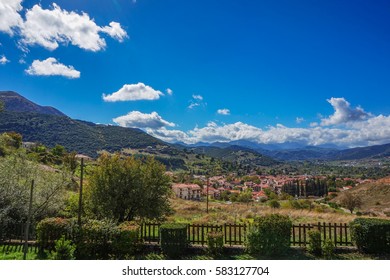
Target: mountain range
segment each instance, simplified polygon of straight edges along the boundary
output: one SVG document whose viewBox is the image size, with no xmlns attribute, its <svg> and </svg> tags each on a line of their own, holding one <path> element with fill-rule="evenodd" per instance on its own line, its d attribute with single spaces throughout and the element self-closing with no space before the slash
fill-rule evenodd
<svg viewBox="0 0 390 280">
<path fill-rule="evenodd" d="M 4 110 L 0 114 L 0 132 L 14 131 L 23 135 L 24 141 L 33 142 L 38 142 L 50 147 L 57 144 L 62 145 L 69 151 L 76 151 L 96 158 L 98 151 L 105 150 L 112 152 L 128 148 L 135 149 L 143 149 L 149 147 L 163 147 L 174 155 L 189 150 L 194 153 L 201 154 L 227 161 L 245 164 L 250 163 L 258 165 L 271 165 L 279 161 L 310 160 L 357 160 L 371 158 L 390 157 L 390 144 L 346 149 L 335 146 L 306 146 L 301 143 L 261 144 L 245 140 L 234 141 L 230 142 L 200 143 L 189 145 L 182 143 L 170 144 L 156 138 L 137 128 L 126 128 L 117 126 L 96 124 L 90 122 L 72 119 L 55 108 L 47 106 L 41 106 L 12 91 L 0 91 L 0 101 L 4 103 Z"/>
</svg>

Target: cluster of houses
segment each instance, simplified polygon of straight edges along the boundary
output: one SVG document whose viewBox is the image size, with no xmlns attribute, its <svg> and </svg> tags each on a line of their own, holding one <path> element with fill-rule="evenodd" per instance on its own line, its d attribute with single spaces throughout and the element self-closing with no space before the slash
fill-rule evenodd
<svg viewBox="0 0 390 280">
<path fill-rule="evenodd" d="M 218 199 L 220 198 L 222 192 L 228 191 L 232 194 L 236 193 L 238 194 L 249 189 L 252 193 L 252 199 L 255 201 L 260 201 L 268 198 L 266 193 L 270 193 L 266 190 L 269 190 L 277 194 L 281 193 L 282 186 L 292 181 L 300 180 L 301 181 L 307 180 L 310 176 L 303 175 L 297 176 L 277 176 L 257 175 L 256 183 L 252 181 L 244 181 L 241 179 L 227 180 L 227 176 L 216 176 L 206 179 L 206 176 L 195 176 L 198 182 L 202 182 L 202 185 L 196 184 L 176 183 L 172 185 L 172 190 L 177 198 L 188 200 L 200 200 L 202 197 L 209 196 L 209 198 Z M 345 186 L 338 191 L 350 190 L 353 186 Z M 355 180 L 356 185 L 367 182 L 367 180 Z M 349 177 L 342 180 L 351 180 Z"/>
</svg>

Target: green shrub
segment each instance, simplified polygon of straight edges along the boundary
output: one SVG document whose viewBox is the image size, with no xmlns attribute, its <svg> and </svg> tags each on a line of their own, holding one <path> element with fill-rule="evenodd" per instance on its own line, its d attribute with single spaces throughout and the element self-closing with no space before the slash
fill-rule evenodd
<svg viewBox="0 0 390 280">
<path fill-rule="evenodd" d="M 268 203 L 270 207 L 276 209 L 276 208 L 280 208 L 281 205 L 280 204 L 277 200 L 273 199 L 268 202 Z"/>
<path fill-rule="evenodd" d="M 290 245 L 290 239 L 291 233 L 292 223 L 289 217 L 284 215 L 276 214 L 272 214 L 256 218 L 254 223 L 247 236 L 247 250 L 252 254 L 256 254 L 269 255 L 273 256 L 280 255 L 286 252 Z"/>
<path fill-rule="evenodd" d="M 117 235 L 118 231 L 116 224 L 109 220 L 88 220 L 83 224 L 80 238 L 77 243 L 77 258 L 84 259 L 109 259 L 113 252 L 113 248 L 111 240 L 113 237 Z"/>
<path fill-rule="evenodd" d="M 357 218 L 350 223 L 352 238 L 358 247 L 359 251 L 366 253 L 390 253 L 390 221 L 381 219 L 373 218 Z"/>
<path fill-rule="evenodd" d="M 221 231 L 212 231 L 207 233 L 207 242 L 208 250 L 209 254 L 216 256 L 222 254 L 224 245 L 224 242 L 223 237 L 224 239 L 223 232 Z"/>
<path fill-rule="evenodd" d="M 335 246 L 332 240 L 330 239 L 326 239 L 322 247 L 322 254 L 325 259 L 332 259 L 334 258 L 335 250 Z"/>
<path fill-rule="evenodd" d="M 308 251 L 312 254 L 316 256 L 320 256 L 322 254 L 321 237 L 321 233 L 317 230 L 313 230 L 309 232 L 309 240 Z"/>
<path fill-rule="evenodd" d="M 140 225 L 130 222 L 124 222 L 117 227 L 118 231 L 115 237 L 112 242 L 113 252 L 116 257 L 120 259 L 125 258 L 129 256 L 134 255 L 139 247 L 139 241 Z"/>
<path fill-rule="evenodd" d="M 68 239 L 72 239 L 75 231 L 75 224 L 73 220 L 60 218 L 47 218 L 40 221 L 37 225 L 36 230 L 37 236 L 37 240 L 39 247 L 41 251 L 45 249 L 50 251 L 54 249 L 54 245 L 56 240 L 60 239 L 62 236 L 66 236 Z"/>
<path fill-rule="evenodd" d="M 53 259 L 56 260 L 73 260 L 75 259 L 74 254 L 76 247 L 77 246 L 73 245 L 71 240 L 66 240 L 65 236 L 62 236 L 60 239 L 55 242 L 55 251 L 53 254 Z"/>
<path fill-rule="evenodd" d="M 160 226 L 160 243 L 162 251 L 164 254 L 171 258 L 177 258 L 182 255 L 187 247 L 187 224 L 172 224 L 164 224 Z"/>
</svg>

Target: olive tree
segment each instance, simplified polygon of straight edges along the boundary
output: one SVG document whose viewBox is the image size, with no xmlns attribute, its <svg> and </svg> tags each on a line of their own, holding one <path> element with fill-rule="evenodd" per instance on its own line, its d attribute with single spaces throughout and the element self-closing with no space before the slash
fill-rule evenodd
<svg viewBox="0 0 390 280">
<path fill-rule="evenodd" d="M 355 208 L 357 208 L 361 207 L 362 203 L 362 201 L 360 197 L 349 192 L 350 191 L 345 191 L 340 201 L 342 206 L 348 209 L 351 213 L 352 214 Z"/>
<path fill-rule="evenodd" d="M 39 220 L 48 216 L 54 216 L 63 208 L 66 194 L 66 188 L 70 180 L 68 173 L 53 169 L 28 160 L 26 156 L 23 152 L 16 152 L 9 156 L 4 158 L 0 158 L 0 223 L 15 223 L 24 222 L 27 218 L 31 183 L 34 179 L 34 190 L 32 210 L 32 216 L 33 220 Z"/>
<path fill-rule="evenodd" d="M 119 222 L 130 221 L 136 219 L 159 219 L 170 212 L 169 196 L 171 192 L 170 178 L 165 173 L 165 166 L 158 162 L 153 158 L 148 158 L 143 160 L 132 157 L 123 157 L 118 154 L 113 155 L 107 154 L 102 154 L 98 160 L 98 163 L 89 180 L 90 189 L 89 194 L 90 199 L 89 206 L 92 212 L 99 218 L 108 218 Z"/>
</svg>

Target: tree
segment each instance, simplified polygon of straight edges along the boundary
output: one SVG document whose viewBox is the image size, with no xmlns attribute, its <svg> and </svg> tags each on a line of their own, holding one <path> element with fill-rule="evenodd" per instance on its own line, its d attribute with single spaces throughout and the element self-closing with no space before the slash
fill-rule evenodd
<svg viewBox="0 0 390 280">
<path fill-rule="evenodd" d="M 237 200 L 238 202 L 249 203 L 251 200 L 252 202 L 252 190 L 248 188 L 248 189 L 244 191 L 239 194 Z"/>
<path fill-rule="evenodd" d="M 280 208 L 281 205 L 280 204 L 278 201 L 273 199 L 274 200 L 270 200 L 269 203 L 270 207 L 274 209 L 279 208 Z"/>
<path fill-rule="evenodd" d="M 131 157 L 122 157 L 118 154 L 112 155 L 106 154 L 102 154 L 98 160 L 98 164 L 91 176 L 90 181 L 90 200 L 92 212 L 99 218 L 108 218 L 113 219 L 119 222 L 130 221 L 136 219 L 160 219 L 171 211 L 168 198 L 171 192 L 170 185 L 170 179 L 165 173 L 165 167 L 153 158 L 148 158 L 144 161 Z"/>
<path fill-rule="evenodd" d="M 66 187 L 70 181 L 70 177 L 68 173 L 60 170 L 45 170 L 37 163 L 28 160 L 25 153 L 18 151 L 7 157 L 0 159 L 0 223 L 17 223 L 25 221 L 27 218 L 31 182 L 34 180 L 34 188 L 32 214 L 33 220 L 39 220 L 45 217 L 56 215 L 63 209 L 65 201 L 66 191 Z"/>
<path fill-rule="evenodd" d="M 350 191 L 345 191 L 340 201 L 342 206 L 348 209 L 351 213 L 352 214 L 355 208 L 357 208 L 361 206 L 362 205 L 362 201 L 360 197 L 349 192 Z"/>
<path fill-rule="evenodd" d="M 64 147 L 60 145 L 57 144 L 51 151 L 54 156 L 63 157 L 66 153 L 66 151 Z"/>
</svg>

